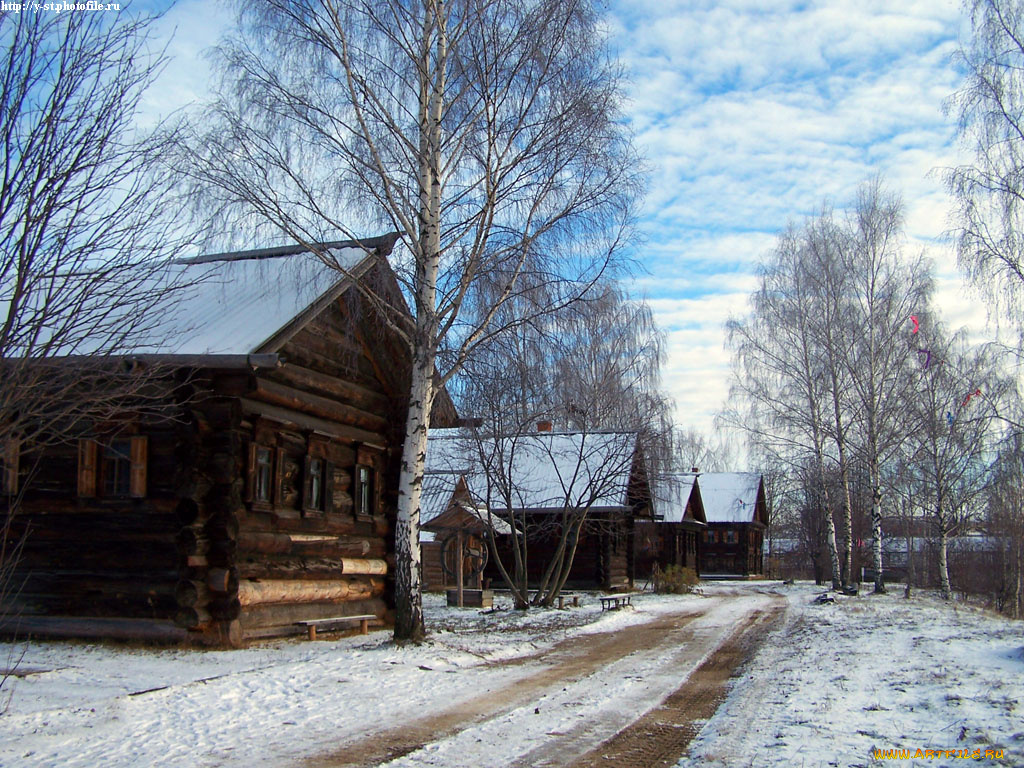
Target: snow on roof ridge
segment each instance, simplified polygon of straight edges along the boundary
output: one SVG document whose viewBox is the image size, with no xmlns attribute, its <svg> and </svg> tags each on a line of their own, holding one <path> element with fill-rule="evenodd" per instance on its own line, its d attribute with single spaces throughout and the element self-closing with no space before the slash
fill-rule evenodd
<svg viewBox="0 0 1024 768">
<path fill-rule="evenodd" d="M 177 260 L 171 263 L 183 265 L 195 265 L 222 262 L 267 259 L 313 252 L 317 249 L 329 250 L 353 248 L 358 248 L 368 252 L 378 252 L 382 255 L 389 255 L 400 236 L 398 232 L 369 238 L 313 243 L 312 248 L 308 245 L 296 244 L 239 251 L 233 251 L 201 255 Z"/>
</svg>

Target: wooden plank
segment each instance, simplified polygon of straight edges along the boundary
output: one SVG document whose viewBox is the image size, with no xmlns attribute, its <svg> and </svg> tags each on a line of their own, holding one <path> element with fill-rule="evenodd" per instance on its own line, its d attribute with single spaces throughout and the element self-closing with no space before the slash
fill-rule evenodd
<svg viewBox="0 0 1024 768">
<path fill-rule="evenodd" d="M 21 637 L 88 638 L 106 638 L 130 640 L 148 640 L 178 642 L 188 639 L 188 632 L 167 620 L 110 618 L 30 616 L 0 616 L 0 634 Z"/>
<path fill-rule="evenodd" d="M 387 430 L 388 421 L 383 417 L 343 403 L 267 379 L 258 378 L 254 390 L 248 396 L 269 403 L 305 413 L 315 417 L 378 432 Z"/>
<path fill-rule="evenodd" d="M 327 396 L 346 401 L 357 407 L 380 415 L 389 413 L 392 409 L 392 402 L 387 396 L 378 392 L 350 381 L 316 371 L 293 363 L 289 363 L 281 368 L 268 372 L 268 378 L 289 384 L 303 390 L 311 390 Z"/>
<path fill-rule="evenodd" d="M 310 415 L 296 412 L 274 405 L 255 400 L 245 398 L 241 400 L 243 408 L 246 412 L 285 424 L 293 425 L 301 429 L 307 429 L 337 438 L 383 445 L 388 444 L 383 434 L 351 426 L 340 424 Z"/>
</svg>

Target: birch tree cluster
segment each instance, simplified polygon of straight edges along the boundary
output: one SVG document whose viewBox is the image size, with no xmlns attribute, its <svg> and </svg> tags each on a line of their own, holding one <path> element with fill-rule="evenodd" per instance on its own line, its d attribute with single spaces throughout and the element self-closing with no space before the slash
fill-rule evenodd
<svg viewBox="0 0 1024 768">
<path fill-rule="evenodd" d="M 769 464 L 788 468 L 788 507 L 797 518 L 796 530 L 833 589 L 850 588 L 859 580 L 858 564 L 872 570 L 875 591 L 883 592 L 891 553 L 905 569 L 915 543 L 899 552 L 900 519 L 912 518 L 913 537 L 932 541 L 942 593 L 952 595 L 946 548 L 951 537 L 980 532 L 984 515 L 981 500 L 989 481 L 989 465 L 1001 432 L 997 415 L 1004 410 L 1011 390 L 991 349 L 969 345 L 963 333 L 947 331 L 932 309 L 932 278 L 929 260 L 905 247 L 901 201 L 876 179 L 864 184 L 847 212 L 824 207 L 818 214 L 782 233 L 760 267 L 760 286 L 751 298 L 749 315 L 731 322 L 728 329 L 735 362 L 730 421 L 743 429 Z"/>
</svg>

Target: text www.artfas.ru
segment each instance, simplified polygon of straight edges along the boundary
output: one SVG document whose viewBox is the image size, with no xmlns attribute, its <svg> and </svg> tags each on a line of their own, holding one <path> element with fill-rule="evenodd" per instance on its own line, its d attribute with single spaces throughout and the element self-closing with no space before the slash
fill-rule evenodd
<svg viewBox="0 0 1024 768">
<path fill-rule="evenodd" d="M 1004 750 L 958 749 L 923 749 L 919 748 L 915 751 L 910 749 L 875 749 L 871 752 L 875 760 L 902 760 L 918 758 L 931 759 L 950 757 L 964 759 L 980 759 L 1001 760 L 1004 755 Z"/>
</svg>

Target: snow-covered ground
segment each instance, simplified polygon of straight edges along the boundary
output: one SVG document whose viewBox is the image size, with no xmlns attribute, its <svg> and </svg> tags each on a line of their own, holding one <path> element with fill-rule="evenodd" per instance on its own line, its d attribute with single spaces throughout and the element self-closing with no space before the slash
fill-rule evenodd
<svg viewBox="0 0 1024 768">
<path fill-rule="evenodd" d="M 24 654 L 17 668 L 21 678 L 9 678 L 0 694 L 11 699 L 6 713 L 0 716 L 0 766 L 129 766 L 144 765 L 249 766 L 259 762 L 275 766 L 336 749 L 341 740 L 354 734 L 398 725 L 530 674 L 530 664 L 504 666 L 493 662 L 541 653 L 566 637 L 626 627 L 704 601 L 697 597 L 639 596 L 636 609 L 602 613 L 596 596 L 585 597 L 581 607 L 568 610 L 501 611 L 486 615 L 474 609 L 448 609 L 439 595 L 424 596 L 431 641 L 421 646 L 396 647 L 387 631 L 314 642 L 299 638 L 262 642 L 238 651 L 161 649 L 91 642 L 42 642 L 14 649 L 0 645 L 3 660 Z"/>
<path fill-rule="evenodd" d="M 975 765 L 1024 766 L 1024 622 L 1013 622 L 983 610 L 942 602 L 935 593 L 919 592 L 906 601 L 898 584 L 886 595 L 837 596 L 834 604 L 815 605 L 813 598 L 824 590 L 803 584 L 779 587 L 787 596 L 790 608 L 786 624 L 768 638 L 733 687 L 727 699 L 691 745 L 689 755 L 678 766 L 764 766 Z M 876 757 L 876 750 L 898 750 L 918 757 L 906 760 Z"/>
<path fill-rule="evenodd" d="M 177 650 L 112 644 L 59 642 L 30 644 L 19 665 L 20 678 L 9 679 L 0 694 L 10 705 L 0 719 L 0 766 L 292 765 L 306 758 L 333 754 L 354 734 L 392 729 L 520 682 L 546 668 L 545 652 L 567 637 L 583 645 L 589 636 L 685 613 L 702 613 L 687 626 L 694 647 L 656 647 L 615 660 L 614 674 L 581 675 L 398 760 L 395 766 L 530 765 L 529 756 L 543 753 L 545 741 L 599 722 L 615 731 L 675 688 L 729 633 L 731 624 L 766 604 L 768 588 L 787 597 L 787 613 L 692 746 L 681 766 L 875 765 L 872 749 L 980 749 L 983 757 L 972 764 L 1024 765 L 1024 624 L 923 596 L 908 602 L 897 596 L 842 598 L 834 605 L 814 605 L 811 585 L 712 584 L 703 597 L 635 596 L 635 609 L 602 614 L 595 596 L 573 610 L 491 613 L 445 608 L 436 596 L 425 597 L 431 641 L 423 646 L 395 647 L 387 632 L 313 642 L 295 639 L 262 642 L 240 651 Z M 967 764 L 960 758 L 931 756 L 919 764 Z M 985 749 L 1004 749 L 1002 760 L 985 760 Z"/>
</svg>

